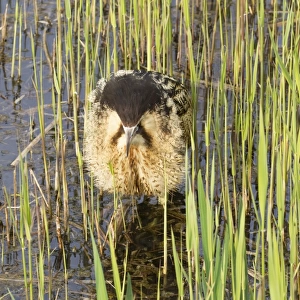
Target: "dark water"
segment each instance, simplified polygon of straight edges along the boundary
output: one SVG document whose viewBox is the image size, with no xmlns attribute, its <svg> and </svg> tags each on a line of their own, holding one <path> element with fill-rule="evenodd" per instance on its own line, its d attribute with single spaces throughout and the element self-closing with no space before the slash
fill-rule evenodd
<svg viewBox="0 0 300 300">
<path fill-rule="evenodd" d="M 15 6 L 15 1 L 0 1 L 0 16 L 4 14 L 7 5 L 8 12 L 7 27 L 7 39 L 1 48 L 0 85 L 0 174 L 1 182 L 0 186 L 1 192 L 0 201 L 2 206 L 4 202 L 2 194 L 4 186 L 8 194 L 13 194 L 13 174 L 14 168 L 10 165 L 18 156 L 21 151 L 40 133 L 37 109 L 37 101 L 36 92 L 32 83 L 33 71 L 32 54 L 30 32 L 33 27 L 33 11 L 32 1 L 26 2 L 27 20 L 27 28 L 22 32 L 21 57 L 21 67 L 22 71 L 20 79 L 17 72 L 18 58 L 16 62 L 14 76 L 11 78 L 14 16 Z M 92 296 L 95 292 L 94 274 L 90 244 L 86 247 L 80 226 L 82 222 L 82 215 L 80 205 L 80 192 L 78 182 L 78 172 L 74 141 L 73 125 L 71 121 L 64 119 L 64 127 L 65 137 L 67 141 L 66 150 L 67 159 L 66 164 L 69 188 L 70 221 L 78 225 L 70 228 L 71 242 L 66 243 L 66 253 L 69 276 L 68 285 L 68 299 L 75 299 Z M 0 273 L 0 298 L 10 291 L 17 300 L 25 297 L 20 246 L 7 245 L 5 238 L 1 234 L 1 251 L 2 255 Z M 52 270 L 53 282 L 53 295 L 45 294 L 45 299 L 64 298 L 65 288 L 64 283 L 62 254 L 58 247 L 54 217 L 49 222 L 51 250 L 51 260 L 49 264 Z M 45 107 L 45 127 L 53 121 L 53 111 L 51 106 L 52 98 L 52 80 L 49 67 L 43 55 L 43 92 Z M 43 187 L 44 181 L 43 159 L 39 142 L 26 156 L 28 166 L 34 173 L 37 179 Z M 39 17 L 40 21 L 49 19 L 56 23 L 56 1 L 43 1 L 38 3 Z M 46 142 L 47 156 L 50 163 L 56 159 L 54 131 L 50 131 L 47 135 Z M 34 43 L 38 58 L 42 50 L 42 35 L 46 25 L 41 22 L 36 35 Z M 50 52 L 56 33 L 55 26 L 47 29 L 47 41 Z M 67 104 L 67 88 L 65 84 L 62 91 L 63 99 L 63 110 L 68 116 L 70 109 Z M 33 233 L 33 261 L 34 265 L 39 254 L 37 244 L 37 235 Z M 54 165 L 50 165 L 49 171 L 52 185 L 54 183 Z M 0 212 L 0 221 L 5 225 L 5 216 L 2 208 Z M 45 270 L 46 282 L 48 282 L 48 264 L 45 260 Z M 83 129 L 83 122 L 81 122 L 81 133 Z M 10 295 L 3 298 L 10 299 Z M 85 98 L 80 94 L 81 99 Z M 38 292 L 34 288 L 34 293 Z"/>
<path fill-rule="evenodd" d="M 31 42 L 31 31 L 33 27 L 33 14 L 34 8 L 32 2 L 26 3 L 27 21 L 27 28 L 21 32 L 22 42 L 17 48 L 21 47 L 21 76 L 18 78 L 18 54 L 16 61 L 13 74 L 12 69 L 13 40 L 15 1 L 9 1 L 7 7 L 7 38 L 0 48 L 1 56 L 0 79 L 0 194 L 14 195 L 14 167 L 10 165 L 40 132 L 37 108 L 37 96 L 32 82 L 33 74 L 33 68 Z M 50 266 L 53 280 L 52 295 L 45 294 L 45 299 L 54 298 L 63 299 L 66 292 L 69 299 L 93 298 L 95 294 L 95 280 L 92 250 L 90 239 L 86 242 L 82 228 L 83 220 L 81 206 L 79 175 L 75 150 L 73 123 L 66 117 L 72 117 L 72 106 L 67 104 L 68 100 L 68 87 L 65 83 L 62 90 L 63 110 L 66 116 L 63 122 L 66 145 L 66 165 L 69 197 L 70 227 L 69 238 L 65 239 L 66 264 L 68 269 L 68 291 L 64 285 L 63 254 L 59 248 L 56 233 L 55 218 L 49 219 L 49 226 L 51 250 L 51 256 L 49 265 L 46 260 L 44 266 L 47 286 Z M 158 271 L 162 265 L 163 249 L 163 209 L 154 199 L 148 199 L 139 203 L 134 210 L 130 203 L 128 212 L 129 220 L 126 235 L 120 234 L 118 238 L 117 256 L 119 259 L 118 263 L 122 266 L 127 244 L 129 244 L 128 253 L 128 271 L 131 275 L 134 290 L 149 298 L 156 292 Z M 12 293 L 16 299 L 24 299 L 25 295 L 23 276 L 22 256 L 19 243 L 7 245 L 5 234 L 1 234 L 1 247 L 2 255 L 0 273 L 0 296 L 9 299 L 8 292 Z M 38 2 L 39 19 L 38 30 L 34 35 L 34 45 L 37 58 L 43 51 L 42 40 L 45 29 L 47 31 L 46 40 L 50 53 L 56 34 L 56 2 Z M 45 127 L 53 121 L 52 99 L 52 79 L 47 62 L 43 54 L 42 61 L 44 75 L 42 93 L 44 98 L 45 112 Z M 43 159 L 40 142 L 31 149 L 26 156 L 28 167 L 33 172 L 41 186 L 45 187 L 45 176 L 43 166 Z M 183 195 L 176 196 L 177 205 L 170 207 L 169 212 L 170 218 L 168 226 L 170 231 L 171 225 L 177 236 L 183 231 L 185 219 Z M 54 131 L 50 130 L 46 137 L 46 148 L 49 164 L 50 184 L 54 187 L 55 173 L 55 164 L 56 156 Z M 113 210 L 113 205 L 110 197 L 101 202 L 101 223 L 103 230 L 107 230 L 109 220 Z M 174 272 L 170 271 L 170 276 L 162 282 L 162 294 L 171 295 L 177 290 Z M 104 252 L 101 258 L 107 280 L 112 280 L 112 274 L 108 248 L 104 245 Z M 83 125 L 84 84 L 80 93 L 79 131 L 82 141 Z M 33 229 L 33 238 L 32 249 L 34 266 L 39 254 L 36 233 Z M 0 212 L 0 219 L 1 231 L 6 229 L 5 214 L 3 208 Z M 6 2 L 0 1 L 0 16 L 4 15 L 6 8 Z M 0 209 L 5 204 L 5 198 L 0 195 Z M 142 221 L 142 230 L 137 218 L 132 218 L 138 215 Z M 54 26 L 48 27 L 46 21 L 50 19 Z M 18 182 L 19 172 L 17 167 L 16 177 Z M 85 78 L 81 75 L 80 80 L 84 83 Z M 54 190 L 52 198 L 55 202 Z M 34 294 L 38 289 L 34 288 Z"/>
</svg>

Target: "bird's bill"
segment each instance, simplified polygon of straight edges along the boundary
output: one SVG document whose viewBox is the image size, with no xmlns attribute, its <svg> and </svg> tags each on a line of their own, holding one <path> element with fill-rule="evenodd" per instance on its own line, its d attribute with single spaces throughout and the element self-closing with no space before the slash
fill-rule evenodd
<svg viewBox="0 0 300 300">
<path fill-rule="evenodd" d="M 136 126 L 130 127 L 123 126 L 125 134 L 126 140 L 126 156 L 128 156 L 130 148 L 131 143 L 134 136 L 135 135 L 138 128 L 137 124 Z"/>
</svg>

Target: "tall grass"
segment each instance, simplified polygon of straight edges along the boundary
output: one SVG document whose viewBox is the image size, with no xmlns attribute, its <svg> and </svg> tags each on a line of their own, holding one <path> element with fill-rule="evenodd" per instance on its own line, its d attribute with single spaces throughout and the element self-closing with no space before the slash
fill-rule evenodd
<svg viewBox="0 0 300 300">
<path fill-rule="evenodd" d="M 176 276 L 176 286 L 171 293 L 180 299 L 266 299 L 298 299 L 300 293 L 299 280 L 299 252 L 300 212 L 299 161 L 300 157 L 299 132 L 296 113 L 299 103 L 300 84 L 299 69 L 299 24 L 300 8 L 297 1 L 283 2 L 281 8 L 275 3 L 266 7 L 264 1 L 217 1 L 213 5 L 203 1 L 119 1 L 64 1 L 56 0 L 55 40 L 45 39 L 50 53 L 36 43 L 35 35 L 39 30 L 38 0 L 34 2 L 33 14 L 35 31 L 31 30 L 32 86 L 36 92 L 38 125 L 42 137 L 24 152 L 16 164 L 14 190 L 11 196 L 5 188 L 6 239 L 2 238 L 1 264 L 11 238 L 21 246 L 24 294 L 28 300 L 61 293 L 54 283 L 56 278 L 51 267 L 51 227 L 55 226 L 58 250 L 62 258 L 63 295 L 67 300 L 70 277 L 68 265 L 67 248 L 72 239 L 69 183 L 66 152 L 68 142 L 66 121 L 71 119 L 81 203 L 83 240 L 91 245 L 93 256 L 97 299 L 130 299 L 143 293 L 143 283 L 133 276 L 128 242 L 122 257 L 115 233 L 127 232 L 125 211 L 121 215 L 121 225 L 108 225 L 109 233 L 105 236 L 99 225 L 106 222 L 98 199 L 103 196 L 97 193 L 92 181 L 85 177 L 81 146 L 83 120 L 89 107 L 87 95 L 95 86 L 97 79 L 121 68 L 143 68 L 167 73 L 183 81 L 190 89 L 194 107 L 194 126 L 191 135 L 191 156 L 187 155 L 186 169 L 185 228 L 179 239 L 174 228 L 169 229 L 169 209 L 164 205 L 164 253 L 161 261 L 162 271 L 157 267 L 157 280 L 154 285 L 157 299 L 164 293 L 164 283 L 172 271 Z M 33 22 L 28 11 L 17 1 L 13 11 L 14 17 L 11 77 L 15 74 L 15 53 L 19 63 L 19 75 L 22 79 L 21 56 L 21 34 L 23 26 Z M 50 93 L 53 113 L 54 145 L 56 156 L 51 161 L 48 157 L 44 90 L 46 73 L 51 74 L 52 88 Z M 24 157 L 39 141 L 46 182 L 40 183 Z M 116 194 L 115 216 L 122 205 Z M 72 109 L 66 119 L 64 102 Z M 38 255 L 34 254 L 33 243 L 37 243 Z M 7 26 L 6 12 L 1 25 Z M 49 56 L 48 68 L 42 63 Z M 6 45 L 2 39 L 1 50 Z M 4 279 L 0 272 L 0 281 Z"/>
</svg>

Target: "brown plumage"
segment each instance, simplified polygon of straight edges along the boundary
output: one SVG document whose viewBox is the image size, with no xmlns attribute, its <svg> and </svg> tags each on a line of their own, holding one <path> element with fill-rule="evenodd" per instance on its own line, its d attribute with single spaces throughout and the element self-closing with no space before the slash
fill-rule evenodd
<svg viewBox="0 0 300 300">
<path fill-rule="evenodd" d="M 109 80 L 101 79 L 97 84 L 96 89 L 91 92 L 89 99 L 92 103 L 88 113 L 85 128 L 84 151 L 84 158 L 88 168 L 94 177 L 96 185 L 105 191 L 111 192 L 116 191 L 122 195 L 152 195 L 164 198 L 165 191 L 176 190 L 179 184 L 183 182 L 185 171 L 185 159 L 186 147 L 190 139 L 190 132 L 192 124 L 192 104 L 190 96 L 184 86 L 172 78 L 157 72 L 135 71 L 119 71 L 111 75 Z"/>
</svg>

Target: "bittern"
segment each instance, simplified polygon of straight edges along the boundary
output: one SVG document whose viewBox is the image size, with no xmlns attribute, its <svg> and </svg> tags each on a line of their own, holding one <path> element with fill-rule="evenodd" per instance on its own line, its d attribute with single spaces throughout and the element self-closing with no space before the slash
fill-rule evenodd
<svg viewBox="0 0 300 300">
<path fill-rule="evenodd" d="M 104 79 L 99 80 L 95 89 L 88 95 L 88 100 L 92 102 L 85 125 L 84 152 L 84 157 L 87 167 L 94 177 L 96 186 L 105 191 L 111 192 L 116 191 L 120 195 L 153 195 L 163 199 L 166 192 L 175 191 L 184 180 L 185 172 L 185 158 L 186 150 L 190 140 L 190 132 L 192 125 L 192 102 L 189 94 L 184 86 L 173 78 L 157 72 L 133 70 L 122 70 L 112 74 L 108 80 Z"/>
</svg>

